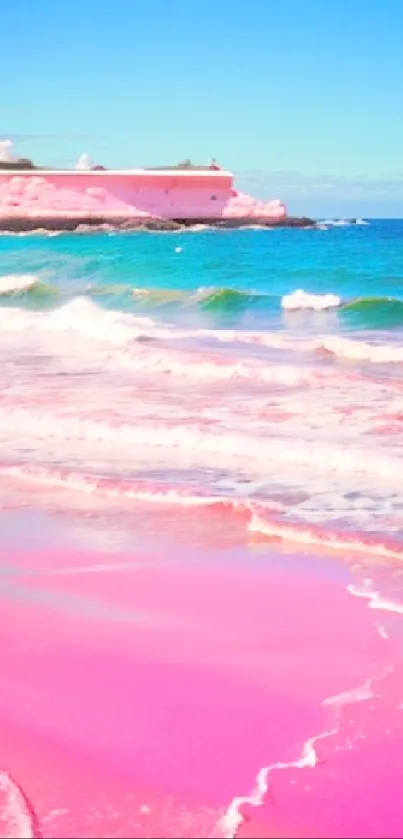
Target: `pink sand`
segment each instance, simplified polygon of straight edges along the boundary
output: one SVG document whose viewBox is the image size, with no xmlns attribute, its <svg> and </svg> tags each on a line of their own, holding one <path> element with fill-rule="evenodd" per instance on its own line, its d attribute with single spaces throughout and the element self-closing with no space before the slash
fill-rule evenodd
<svg viewBox="0 0 403 839">
<path fill-rule="evenodd" d="M 233 189 L 233 175 L 225 170 L 200 172 L 190 171 L 157 171 L 129 170 L 125 171 L 39 172 L 0 172 L 0 219 L 26 218 L 33 219 L 88 219 L 92 217 L 99 219 L 134 219 L 151 218 L 200 220 L 229 219 L 246 219 L 279 220 L 286 215 L 286 209 L 279 200 L 261 201 Z"/>
<path fill-rule="evenodd" d="M 381 673 L 398 656 L 394 644 L 381 638 L 365 601 L 348 595 L 343 578 L 323 559 L 323 572 L 304 558 L 283 557 L 280 564 L 268 550 L 256 558 L 244 551 L 207 558 L 203 564 L 182 553 L 140 557 L 77 553 L 70 562 L 67 552 L 11 555 L 6 564 L 20 565 L 21 575 L 1 576 L 1 634 L 0 748 L 1 764 L 23 791 L 35 813 L 37 834 L 45 837 L 86 836 L 221 836 L 220 820 L 235 796 L 250 794 L 258 770 L 275 761 L 296 761 L 306 739 L 332 728 L 338 710 L 321 704 L 325 698 L 356 687 Z M 392 816 L 373 803 L 398 794 L 396 762 L 401 756 L 400 740 L 394 735 L 399 717 L 394 709 L 397 689 L 395 682 L 373 713 L 368 702 L 345 706 L 338 736 L 344 751 L 338 753 L 330 737 L 319 746 L 328 756 L 326 765 L 296 772 L 299 785 L 290 784 L 293 769 L 275 774 L 276 806 L 268 802 L 245 813 L 252 819 L 240 827 L 240 835 L 292 835 L 296 828 L 300 835 L 362 835 L 371 815 L 372 835 L 398 835 L 395 816 L 402 808 L 397 798 Z M 368 739 L 357 741 L 354 752 L 344 750 L 350 711 L 363 714 L 360 726 Z M 387 717 L 393 730 L 388 740 L 381 734 Z M 313 788 L 309 798 L 303 788 L 307 783 Z M 368 769 L 374 757 L 376 772 Z"/>
<path fill-rule="evenodd" d="M 374 696 L 366 701 L 357 701 L 341 707 L 337 733 L 318 744 L 318 755 L 321 762 L 315 771 L 309 768 L 301 770 L 276 771 L 271 775 L 272 789 L 271 795 L 260 809 L 244 808 L 247 818 L 237 834 L 243 839 L 268 835 L 268 827 L 272 822 L 274 813 L 276 821 L 280 826 L 289 823 L 290 813 L 300 836 L 325 836 L 331 839 L 344 836 L 369 837 L 401 837 L 403 816 L 400 789 L 400 777 L 403 746 L 402 661 L 388 674 L 387 669 L 373 686 Z"/>
</svg>

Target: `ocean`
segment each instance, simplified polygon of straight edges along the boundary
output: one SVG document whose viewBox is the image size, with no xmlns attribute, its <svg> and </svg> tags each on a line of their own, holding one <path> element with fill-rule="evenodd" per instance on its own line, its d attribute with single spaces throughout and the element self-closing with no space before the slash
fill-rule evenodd
<svg viewBox="0 0 403 839">
<path fill-rule="evenodd" d="M 368 224 L 325 225 L 325 229 L 215 230 L 201 227 L 173 233 L 18 234 L 0 236 L 0 355 L 2 375 L 0 406 L 0 597 L 4 638 L 0 660 L 4 682 L 0 695 L 1 762 L 0 803 L 5 835 L 64 836 L 240 836 L 255 835 L 398 836 L 403 815 L 398 799 L 397 755 L 401 754 L 403 565 L 403 221 L 372 220 Z M 278 807 L 270 803 L 272 771 Z M 322 772 L 319 749 L 326 751 Z"/>
</svg>

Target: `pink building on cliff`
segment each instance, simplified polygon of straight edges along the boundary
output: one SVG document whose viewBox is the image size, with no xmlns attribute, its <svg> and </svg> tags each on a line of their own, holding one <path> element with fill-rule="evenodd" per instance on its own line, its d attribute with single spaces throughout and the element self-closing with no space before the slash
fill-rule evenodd
<svg viewBox="0 0 403 839">
<path fill-rule="evenodd" d="M 220 168 L 214 160 L 210 166 L 202 167 L 194 166 L 188 161 L 177 166 L 145 169 L 107 170 L 102 167 L 93 166 L 86 155 L 81 156 L 75 170 L 61 170 L 36 167 L 30 161 L 14 157 L 10 141 L 2 141 L 0 145 L 0 225 L 4 228 L 9 223 L 15 225 L 32 222 L 39 226 L 50 222 L 63 224 L 67 222 L 88 223 L 144 223 L 148 221 L 177 221 L 185 223 L 206 222 L 220 222 L 278 224 L 287 218 L 286 209 L 280 200 L 261 201 L 234 189 L 233 173 Z"/>
</svg>

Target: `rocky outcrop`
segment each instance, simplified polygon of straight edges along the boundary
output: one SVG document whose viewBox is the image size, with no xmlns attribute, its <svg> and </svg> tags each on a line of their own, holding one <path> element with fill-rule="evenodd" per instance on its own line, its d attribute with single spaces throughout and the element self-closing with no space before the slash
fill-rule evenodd
<svg viewBox="0 0 403 839">
<path fill-rule="evenodd" d="M 270 226 L 285 227 L 303 228 L 310 227 L 315 227 L 317 222 L 307 217 L 291 217 L 287 216 L 283 219 L 275 222 Z"/>
<path fill-rule="evenodd" d="M 221 229 L 233 229 L 249 227 L 275 228 L 283 228 L 292 227 L 299 228 L 314 227 L 317 222 L 307 217 L 294 217 L 284 216 L 280 218 L 255 217 L 253 218 L 248 217 L 205 221 L 207 220 L 192 221 L 191 225 L 200 224 L 207 224 L 210 226 Z M 190 222 L 183 221 L 182 224 L 187 227 Z"/>
<path fill-rule="evenodd" d="M 141 221 L 145 224 L 154 224 L 167 220 L 186 224 L 225 221 L 240 224 L 248 220 L 255 223 L 271 223 L 286 218 L 286 209 L 279 200 L 262 201 L 233 189 L 233 178 L 230 172 L 209 170 L 198 172 L 183 170 L 177 172 L 136 170 L 126 172 L 85 170 L 57 171 L 16 171 L 14 161 L 5 163 L 12 170 L 0 169 L 0 216 L 2 220 L 31 219 L 38 223 L 43 219 L 57 219 L 63 227 L 66 220 L 78 223 L 123 223 L 127 221 L 134 225 Z"/>
<path fill-rule="evenodd" d="M 252 227 L 269 228 L 300 228 L 315 227 L 315 222 L 308 218 L 285 217 L 279 220 L 237 218 L 239 219 L 215 220 L 198 219 L 192 220 L 139 219 L 126 220 L 85 217 L 77 219 L 67 218 L 4 218 L 0 218 L 0 231 L 14 233 L 40 231 L 48 232 L 57 231 L 83 233 L 97 233 L 114 231 L 131 232 L 151 231 L 156 232 L 174 232 L 197 226 L 218 229 L 236 229 Z"/>
<path fill-rule="evenodd" d="M 118 225 L 119 229 L 124 230 L 134 230 L 165 231 L 176 231 L 181 229 L 185 226 L 180 222 L 175 220 L 163 219 L 149 219 L 145 220 L 143 219 L 139 221 L 131 220 Z"/>
<path fill-rule="evenodd" d="M 63 171 L 51 170 L 36 170 L 31 161 L 14 157 L 9 140 L 0 144 L 0 229 L 14 231 L 30 231 L 40 228 L 48 230 L 75 230 L 79 232 L 110 229 L 129 230 L 172 231 L 195 225 L 209 225 L 219 228 L 235 228 L 248 226 L 271 227 L 313 227 L 313 222 L 306 218 L 289 218 L 285 205 L 278 199 L 262 200 L 234 188 L 233 174 L 214 165 L 209 168 L 184 165 L 171 169 L 118 171 L 91 167 L 86 156 L 82 157 L 76 170 Z"/>
</svg>

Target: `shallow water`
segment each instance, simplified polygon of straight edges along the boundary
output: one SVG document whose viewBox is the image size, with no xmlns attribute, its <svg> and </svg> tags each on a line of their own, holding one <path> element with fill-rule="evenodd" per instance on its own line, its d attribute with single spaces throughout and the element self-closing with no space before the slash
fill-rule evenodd
<svg viewBox="0 0 403 839">
<path fill-rule="evenodd" d="M 0 693 L 0 724 L 18 727 L 4 748 L 3 767 L 17 780 L 40 815 L 39 835 L 124 835 L 128 825 L 140 835 L 227 835 L 275 822 L 263 786 L 259 802 L 248 794 L 261 768 L 282 762 L 288 784 L 303 760 L 301 777 L 313 764 L 311 739 L 323 743 L 332 767 L 336 752 L 348 750 L 349 732 L 353 727 L 363 771 L 367 753 L 376 764 L 379 737 L 385 750 L 388 714 L 395 753 L 401 740 L 397 682 L 402 653 L 403 565 L 403 222 L 372 222 L 368 225 L 312 230 L 191 231 L 172 234 L 25 235 L 0 237 L 0 357 L 2 368 L 0 403 L 0 593 L 7 644 L 1 658 L 9 686 Z M 89 818 L 57 761 L 72 745 L 74 771 L 83 772 L 120 813 L 114 834 L 106 816 Z M 344 823 L 339 805 L 326 822 L 322 804 L 333 781 L 324 773 L 315 800 L 319 835 L 364 835 L 369 823 L 359 804 Z M 121 802 L 128 789 L 151 784 L 153 795 L 173 796 L 170 804 L 158 802 L 152 828 L 137 824 Z M 363 719 L 337 714 L 335 741 L 324 699 L 347 693 L 366 707 Z M 311 835 L 311 817 L 296 791 L 295 820 L 278 811 L 278 835 Z M 0 794 L 13 801 L 25 836 L 28 811 L 6 775 Z M 254 717 L 247 744 L 237 742 L 237 761 L 225 770 L 237 730 Z M 20 737 L 36 766 L 44 742 L 43 776 L 33 785 Z M 185 701 L 192 710 L 187 722 L 174 731 L 175 703 Z M 50 817 L 52 795 L 67 802 L 67 820 Z M 340 796 L 346 795 L 349 762 L 336 772 Z M 259 803 L 262 815 L 243 822 L 243 809 Z M 396 835 L 399 812 L 388 821 L 389 835 Z M 395 768 L 391 760 L 387 788 L 395 790 Z M 374 679 L 377 685 L 375 712 L 368 704 Z M 58 789 L 46 787 L 48 774 L 56 771 Z M 113 673 L 114 686 L 104 690 L 104 672 Z M 372 816 L 377 832 L 384 816 L 380 808 Z M 168 693 L 157 708 L 153 696 L 165 689 Z M 239 689 L 239 706 L 232 697 L 232 678 Z M 93 722 L 91 708 L 98 691 L 98 710 Z M 177 748 L 183 757 L 174 765 L 171 753 Z M 369 741 L 364 755 L 359 730 Z M 145 734 L 134 721 L 139 713 Z M 172 729 L 163 729 L 164 712 Z"/>
<path fill-rule="evenodd" d="M 84 492 L 86 509 L 118 499 L 130 506 L 136 501 L 190 506 L 217 505 L 243 512 L 247 527 L 268 534 L 286 531 L 290 537 L 313 541 L 363 544 L 399 557 L 402 549 L 403 291 L 403 223 L 382 221 L 368 225 L 314 230 L 199 231 L 175 234 L 118 234 L 0 237 L 0 267 L 2 295 L 0 349 L 3 377 L 0 405 L 0 468 L 4 503 L 23 503 L 28 490 L 39 508 L 79 506 Z M 297 310 L 284 309 L 290 297 Z M 292 294 L 302 286 L 306 295 Z"/>
</svg>

